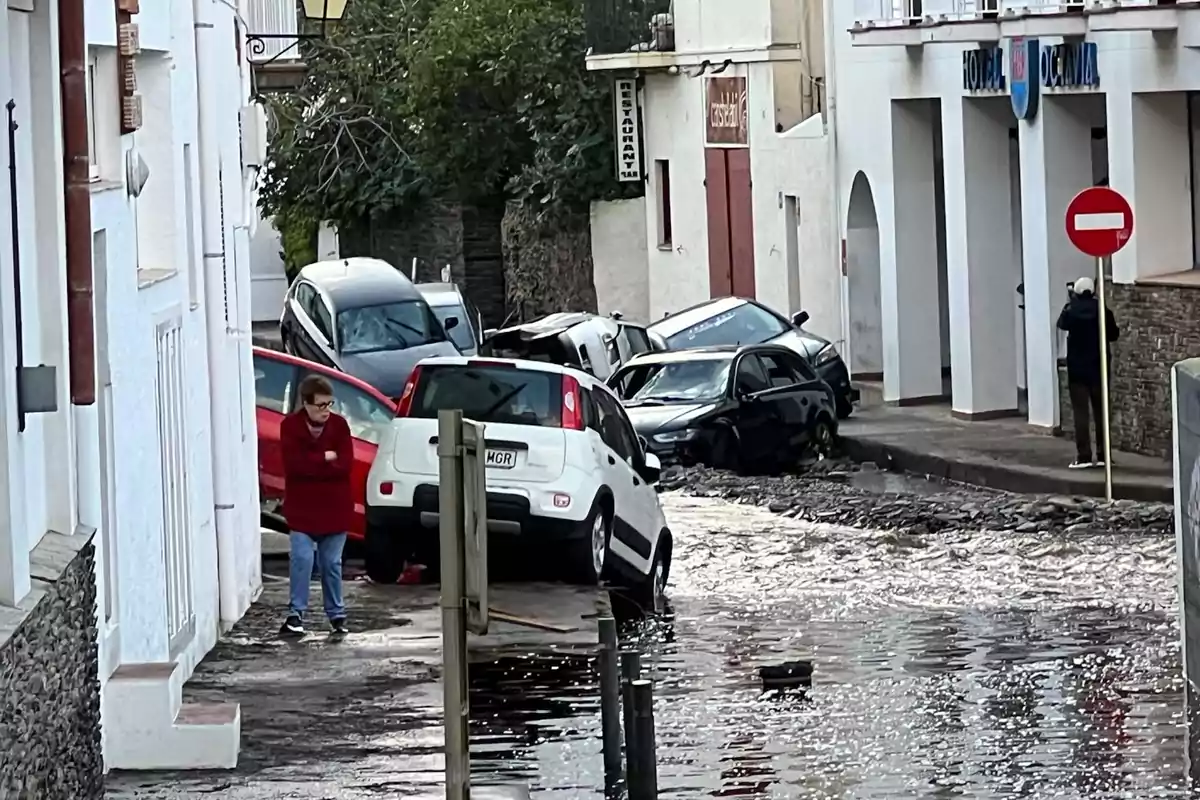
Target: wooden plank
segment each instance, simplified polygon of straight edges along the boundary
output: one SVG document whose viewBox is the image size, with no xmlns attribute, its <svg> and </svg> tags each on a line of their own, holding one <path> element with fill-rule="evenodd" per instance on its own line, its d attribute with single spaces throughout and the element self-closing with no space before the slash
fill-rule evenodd
<svg viewBox="0 0 1200 800">
<path fill-rule="evenodd" d="M 578 627 L 563 626 L 523 617 L 511 613 L 494 607 L 489 607 L 489 618 L 498 621 L 550 632 L 561 633 L 570 633 L 578 631 Z"/>
</svg>

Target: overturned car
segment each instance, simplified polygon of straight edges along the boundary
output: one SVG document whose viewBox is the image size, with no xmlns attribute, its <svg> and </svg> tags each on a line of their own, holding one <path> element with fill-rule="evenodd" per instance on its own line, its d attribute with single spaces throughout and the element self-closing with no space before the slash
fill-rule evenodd
<svg viewBox="0 0 1200 800">
<path fill-rule="evenodd" d="M 479 355 L 549 362 L 583 370 L 603 380 L 607 379 L 624 363 L 636 355 L 655 349 L 644 327 L 624 320 L 618 313 L 607 317 L 585 312 L 560 312 L 529 322 L 485 332 Z"/>
</svg>

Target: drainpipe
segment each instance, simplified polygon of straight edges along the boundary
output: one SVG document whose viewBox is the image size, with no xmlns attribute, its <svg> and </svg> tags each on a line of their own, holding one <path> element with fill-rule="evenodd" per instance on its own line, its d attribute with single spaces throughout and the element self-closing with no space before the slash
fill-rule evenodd
<svg viewBox="0 0 1200 800">
<path fill-rule="evenodd" d="M 836 54 L 837 43 L 834 10 L 835 0 L 825 0 L 823 6 L 825 46 L 825 102 L 823 118 L 825 131 L 828 139 L 833 231 L 834 263 L 838 265 L 839 279 L 841 290 L 841 320 L 844 357 L 852 372 L 853 366 L 851 355 L 848 277 L 843 272 L 844 259 L 841 210 L 836 106 Z"/>
<path fill-rule="evenodd" d="M 93 406 L 96 398 L 92 246 L 92 227 L 90 209 L 88 123 L 86 85 L 86 42 L 84 24 L 84 0 L 61 0 L 58 13 L 63 147 L 69 379 L 71 403 L 77 406 Z"/>
<path fill-rule="evenodd" d="M 198 103 L 198 151 L 200 179 L 203 268 L 211 402 L 209 406 L 220 613 L 223 627 L 233 626 L 244 610 L 239 608 L 236 540 L 238 518 L 234 490 L 240 442 L 232 434 L 236 409 L 232 400 L 240 398 L 235 390 L 231 397 L 229 359 L 231 333 L 226 308 L 229 301 L 226 274 L 226 243 L 223 207 L 223 181 L 218 124 L 222 50 L 217 34 L 214 3 L 209 0 L 193 0 L 197 99 Z"/>
</svg>

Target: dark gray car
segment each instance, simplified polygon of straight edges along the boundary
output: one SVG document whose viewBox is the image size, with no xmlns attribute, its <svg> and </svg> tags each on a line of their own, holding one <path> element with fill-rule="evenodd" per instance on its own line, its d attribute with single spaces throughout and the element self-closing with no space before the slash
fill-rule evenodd
<svg viewBox="0 0 1200 800">
<path fill-rule="evenodd" d="M 438 318 L 445 326 L 451 318 L 456 318 L 459 322 L 447 329 L 447 333 L 464 356 L 477 356 L 483 333 L 482 315 L 456 283 L 421 283 L 415 287 L 425 298 Z"/>
<path fill-rule="evenodd" d="M 341 370 L 374 386 L 389 397 L 398 397 L 413 366 L 425 356 L 456 355 L 460 352 L 446 331 L 466 322 L 448 317 L 443 324 L 408 278 L 384 261 L 368 258 L 353 258 L 314 263 L 302 269 L 288 292 L 280 322 L 284 351 Z"/>
</svg>

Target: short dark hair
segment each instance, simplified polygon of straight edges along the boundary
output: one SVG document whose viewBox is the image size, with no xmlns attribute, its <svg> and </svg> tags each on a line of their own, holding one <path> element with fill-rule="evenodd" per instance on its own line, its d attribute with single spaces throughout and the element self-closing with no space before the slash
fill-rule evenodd
<svg viewBox="0 0 1200 800">
<path fill-rule="evenodd" d="M 301 400 L 306 403 L 310 403 L 319 395 L 333 397 L 333 389 L 329 380 L 322 376 L 317 374 L 310 374 L 303 379 L 300 384 L 299 389 Z"/>
</svg>

